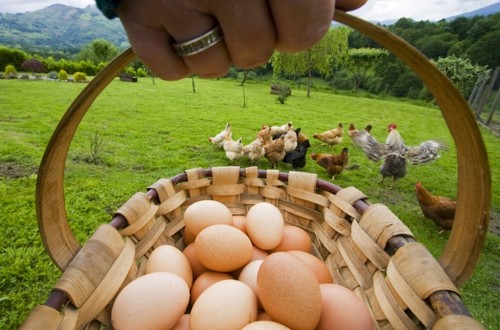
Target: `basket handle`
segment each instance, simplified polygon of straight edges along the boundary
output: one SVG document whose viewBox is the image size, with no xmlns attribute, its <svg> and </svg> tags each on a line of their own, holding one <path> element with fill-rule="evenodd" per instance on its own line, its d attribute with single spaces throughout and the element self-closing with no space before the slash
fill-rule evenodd
<svg viewBox="0 0 500 330">
<path fill-rule="evenodd" d="M 446 245 L 439 260 L 442 266 L 456 285 L 461 285 L 471 276 L 479 259 L 488 229 L 491 192 L 491 181 L 486 149 L 474 117 L 466 101 L 447 78 L 421 53 L 388 30 L 355 17 L 337 9 L 333 19 L 362 33 L 390 51 L 406 63 L 420 78 L 433 94 L 439 106 L 456 145 L 458 165 L 458 204 L 453 227 Z M 81 247 L 68 225 L 63 192 L 64 168 L 70 143 L 82 118 L 95 99 L 123 68 L 136 57 L 129 48 L 118 56 L 91 81 L 71 105 L 59 123 L 47 147 L 40 166 L 37 184 L 36 201 L 39 227 L 45 248 L 54 262 L 63 271 Z"/>
</svg>

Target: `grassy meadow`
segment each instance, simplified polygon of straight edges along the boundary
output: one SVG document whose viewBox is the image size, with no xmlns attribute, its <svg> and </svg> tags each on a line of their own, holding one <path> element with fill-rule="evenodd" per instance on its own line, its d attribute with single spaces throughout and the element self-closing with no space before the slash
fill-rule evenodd
<svg viewBox="0 0 500 330">
<path fill-rule="evenodd" d="M 281 125 L 290 121 L 310 138 L 312 146 L 308 152 L 339 152 L 345 146 L 350 148 L 350 164 L 359 164 L 359 169 L 347 170 L 335 177 L 334 183 L 342 187 L 355 186 L 369 196 L 371 202 L 383 202 L 405 222 L 419 240 L 437 257 L 445 244 L 449 232 L 440 233 L 432 221 L 424 218 L 417 203 L 414 186 L 419 180 L 435 194 L 456 197 L 457 183 L 456 156 L 453 141 L 439 110 L 435 107 L 402 101 L 334 94 L 319 83 L 308 99 L 304 90 L 292 86 L 292 95 L 285 104 L 276 103 L 276 96 L 269 93 L 269 82 L 247 82 L 244 88 L 235 80 L 195 80 L 196 92 L 193 92 L 191 79 L 169 82 L 142 79 L 136 84 L 115 80 L 98 98 L 80 125 L 69 151 L 65 177 L 66 204 L 70 225 L 80 242 L 85 242 L 98 226 L 111 220 L 111 214 L 131 196 L 161 178 L 167 178 L 190 168 L 232 165 L 253 166 L 246 158 L 235 164 L 230 163 L 222 151 L 208 142 L 207 138 L 216 134 L 230 121 L 234 139 L 242 138 L 244 145 L 251 142 L 262 124 Z M 60 274 L 43 249 L 37 225 L 35 205 L 36 173 L 47 143 L 65 110 L 85 85 L 48 81 L 0 80 L 0 214 L 1 220 L 0 329 L 13 329 L 18 327 L 34 306 L 43 303 Z M 328 147 L 313 139 L 311 135 L 336 127 L 340 121 L 347 127 L 350 122 L 361 128 L 368 124 L 373 124 L 372 134 L 380 140 L 385 140 L 387 124 L 395 122 L 407 144 L 415 145 L 426 139 L 437 139 L 447 144 L 448 148 L 436 162 L 419 167 L 409 166 L 407 175 L 392 190 L 379 184 L 379 164 L 372 163 L 357 149 L 353 148 L 347 135 L 340 146 Z M 463 298 L 474 317 L 490 329 L 499 329 L 500 321 L 497 306 L 500 299 L 500 237 L 489 232 L 481 259 L 473 276 L 461 289 Z M 493 181 L 493 211 L 497 226 L 500 210 L 500 139 L 488 131 L 482 130 L 488 151 Z M 309 160 L 303 171 L 317 173 L 319 178 L 330 180 L 324 169 Z M 93 164 L 90 143 L 97 138 L 103 141 L 97 155 L 97 164 Z M 265 169 L 271 168 L 266 159 L 255 165 Z M 291 171 L 289 164 L 280 164 L 280 171 Z"/>
</svg>

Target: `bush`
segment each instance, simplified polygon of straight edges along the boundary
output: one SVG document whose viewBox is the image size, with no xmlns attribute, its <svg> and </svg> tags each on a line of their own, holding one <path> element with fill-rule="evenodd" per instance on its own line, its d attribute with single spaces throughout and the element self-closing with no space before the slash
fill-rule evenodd
<svg viewBox="0 0 500 330">
<path fill-rule="evenodd" d="M 3 68 L 8 65 L 12 65 L 17 69 L 21 68 L 22 63 L 27 59 L 28 59 L 28 55 L 23 51 L 17 49 L 13 49 L 1 46 L 0 47 L 0 68 Z"/>
<path fill-rule="evenodd" d="M 43 63 L 42 63 L 36 59 L 33 59 L 33 58 L 23 62 L 21 66 L 21 69 L 25 71 L 29 71 L 33 73 L 38 73 L 42 72 L 44 68 Z"/>
<path fill-rule="evenodd" d="M 59 72 L 58 76 L 57 76 L 59 80 L 64 81 L 68 80 L 68 75 L 66 71 L 62 69 Z"/>
<path fill-rule="evenodd" d="M 135 72 L 134 68 L 130 67 L 129 65 L 127 68 L 126 66 L 125 73 L 128 74 L 130 76 L 134 77 L 136 76 L 136 72 Z"/>
<path fill-rule="evenodd" d="M 15 75 L 17 74 L 17 70 L 16 69 L 13 65 L 9 64 L 8 65 L 7 64 L 5 68 L 4 75 L 7 76 Z"/>
<path fill-rule="evenodd" d="M 143 68 L 138 68 L 137 71 L 137 76 L 142 78 L 147 76 L 147 71 Z"/>
<path fill-rule="evenodd" d="M 239 74 L 237 69 L 235 67 L 231 66 L 229 69 L 228 74 L 225 76 L 228 78 L 238 79 Z"/>
<path fill-rule="evenodd" d="M 86 74 L 82 72 L 75 72 L 73 76 L 74 76 L 74 80 L 77 82 L 82 82 L 86 80 Z"/>
<path fill-rule="evenodd" d="M 52 72 L 49 72 L 47 76 L 49 79 L 53 79 L 54 80 L 58 79 L 58 73 L 54 71 L 50 71 Z"/>
</svg>

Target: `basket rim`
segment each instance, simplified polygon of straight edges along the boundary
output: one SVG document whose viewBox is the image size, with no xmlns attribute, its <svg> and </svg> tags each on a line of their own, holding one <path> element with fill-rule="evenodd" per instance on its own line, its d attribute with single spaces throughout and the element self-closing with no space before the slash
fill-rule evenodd
<svg viewBox="0 0 500 330">
<path fill-rule="evenodd" d="M 460 286 L 472 275 L 479 259 L 482 247 L 485 241 L 488 227 L 491 198 L 491 178 L 486 149 L 474 117 L 467 103 L 452 84 L 428 59 L 402 39 L 381 27 L 336 9 L 334 19 L 364 34 L 389 50 L 405 62 L 422 79 L 436 98 L 457 147 L 458 171 L 458 204 L 455 222 L 446 245 L 439 261 L 455 284 Z M 61 270 L 65 269 L 81 247 L 71 230 L 68 224 L 64 198 L 64 167 L 70 144 L 80 122 L 93 102 L 121 70 L 136 57 L 130 47 L 117 57 L 94 78 L 75 99 L 59 123 L 48 144 L 41 163 L 37 180 L 36 203 L 38 223 L 44 246 L 51 259 Z"/>
</svg>

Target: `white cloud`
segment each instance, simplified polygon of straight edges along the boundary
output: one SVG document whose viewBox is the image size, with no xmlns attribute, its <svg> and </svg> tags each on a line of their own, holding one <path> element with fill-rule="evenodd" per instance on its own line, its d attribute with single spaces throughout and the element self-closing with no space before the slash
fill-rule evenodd
<svg viewBox="0 0 500 330">
<path fill-rule="evenodd" d="M 0 13 L 15 13 L 31 11 L 39 10 L 51 5 L 60 3 L 66 5 L 74 7 L 84 8 L 90 4 L 95 4 L 95 0 L 22 0 L 24 1 L 16 0 L 2 0 L 0 4 Z"/>
<path fill-rule="evenodd" d="M 367 4 L 358 10 L 351 12 L 355 15 L 364 19 L 380 21 L 405 17 L 412 18 L 416 20 L 437 20 L 475 10 L 498 2 L 498 0 L 409 0 L 368 0 Z"/>
<path fill-rule="evenodd" d="M 498 0 L 368 0 L 368 2 L 360 9 L 352 13 L 364 19 L 381 21 L 389 19 L 397 19 L 401 17 L 405 17 L 412 18 L 416 20 L 437 20 L 471 11 L 479 8 L 499 2 Z M 90 4 L 95 4 L 95 0 L 1 0 L 0 5 L 0 13 L 14 13 L 38 10 L 53 4 L 59 3 L 71 6 L 83 8 Z"/>
</svg>

